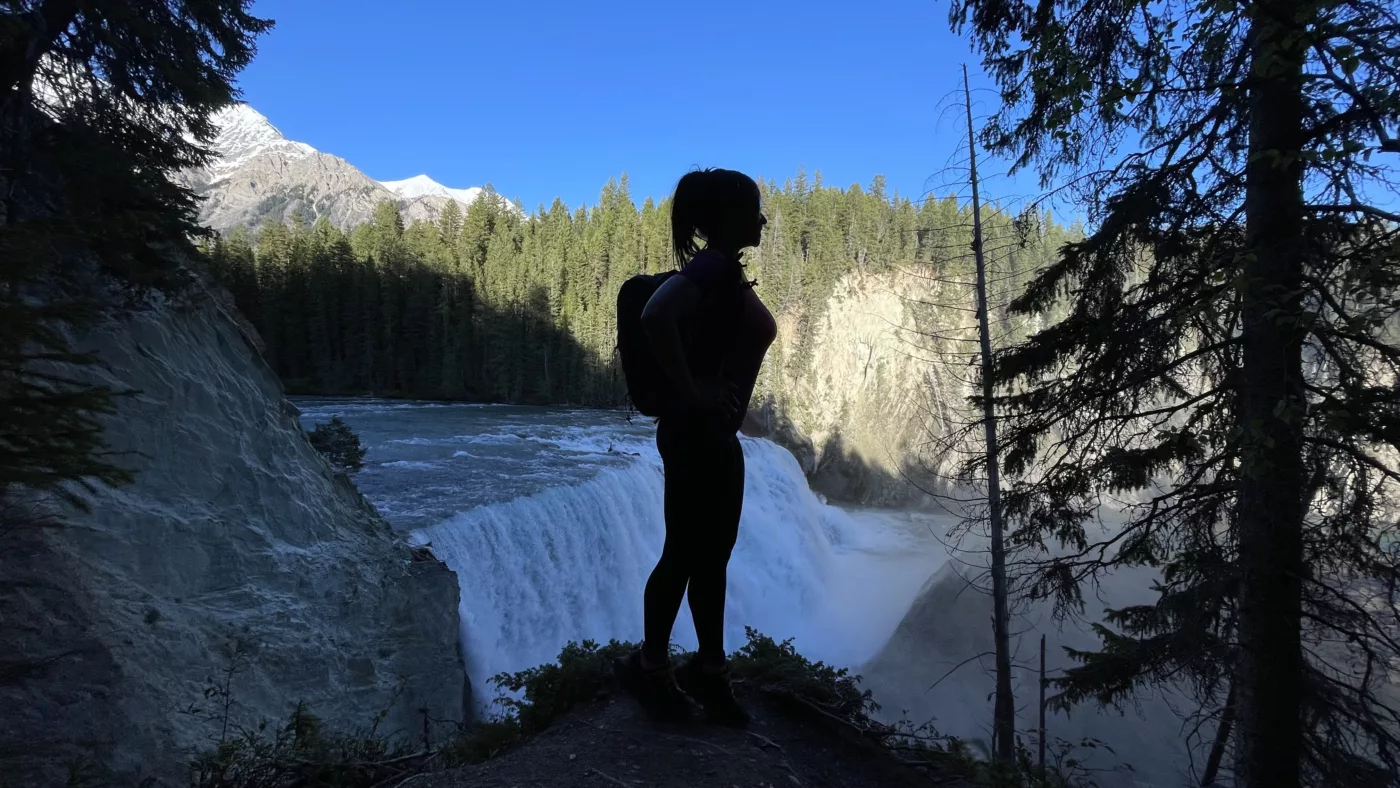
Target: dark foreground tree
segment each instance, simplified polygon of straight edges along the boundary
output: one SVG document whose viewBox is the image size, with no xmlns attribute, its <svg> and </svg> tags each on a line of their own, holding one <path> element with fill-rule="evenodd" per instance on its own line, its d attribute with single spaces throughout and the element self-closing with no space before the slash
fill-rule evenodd
<svg viewBox="0 0 1400 788">
<path fill-rule="evenodd" d="M 82 382 L 72 368 L 97 362 L 91 355 L 73 353 L 68 335 L 116 304 L 96 277 L 102 271 L 129 285 L 178 286 L 181 256 L 194 254 L 190 239 L 196 234 L 193 196 L 170 181 L 172 171 L 206 162 L 211 113 L 234 99 L 233 77 L 251 58 L 253 39 L 270 24 L 247 15 L 245 0 L 14 0 L 0 4 L 0 266 L 0 494 L 22 488 L 69 492 L 68 483 L 121 482 L 130 476 L 103 451 L 99 417 L 112 409 L 114 391 Z"/>
<path fill-rule="evenodd" d="M 981 459 L 987 493 L 986 505 L 990 548 L 990 572 L 992 584 L 995 684 L 993 708 L 993 755 L 1000 764 L 1014 764 L 1016 759 L 1014 694 L 1012 690 L 1008 590 L 1005 564 L 1004 529 L 999 473 L 1000 463 L 997 423 L 993 394 L 994 376 L 992 372 L 993 346 L 991 333 L 986 268 L 971 96 L 966 67 L 963 68 L 963 86 L 968 128 L 969 170 L 973 217 L 973 251 L 976 271 L 976 305 L 979 347 L 978 367 L 982 393 L 981 399 L 984 455 Z"/>
<path fill-rule="evenodd" d="M 1239 784 L 1254 787 L 1394 784 L 1400 765 L 1400 712 L 1389 676 L 1400 653 L 1397 486 L 1400 482 L 1400 350 L 1396 343 L 1400 250 L 1393 184 L 1386 179 L 1400 152 L 1400 16 L 1391 0 L 1298 0 L 1179 2 L 956 0 L 953 26 L 970 32 L 1001 89 L 1006 108 L 986 130 L 986 145 L 1073 189 L 1092 213 L 1088 237 L 1067 247 L 1013 305 L 1028 315 L 1067 299 L 1068 315 L 997 358 L 995 370 L 1006 410 L 1007 470 L 1017 478 L 1006 499 L 1015 545 L 1042 551 L 1034 586 L 1070 610 L 1083 609 L 1081 583 L 1124 564 L 1160 570 L 1157 604 L 1110 611 L 1099 652 L 1075 654 L 1082 662 L 1060 682 L 1065 704 L 1089 697 L 1112 703 L 1154 684 L 1173 683 L 1196 692 L 1203 722 L 1232 717 L 1234 726 L 1216 725 Z M 1129 499 L 1124 522 L 1099 533 L 1086 528 L 1117 495 Z"/>
</svg>

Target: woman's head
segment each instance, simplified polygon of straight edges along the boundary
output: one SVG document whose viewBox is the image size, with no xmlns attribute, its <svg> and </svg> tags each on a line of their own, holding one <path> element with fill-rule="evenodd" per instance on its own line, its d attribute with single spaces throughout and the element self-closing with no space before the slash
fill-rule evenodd
<svg viewBox="0 0 1400 788">
<path fill-rule="evenodd" d="M 706 169 L 689 172 L 680 179 L 672 199 L 671 216 L 673 250 L 679 265 L 683 265 L 700 250 L 695 237 L 703 237 L 708 247 L 729 253 L 758 244 L 766 219 L 761 212 L 759 187 L 751 178 L 737 171 L 721 169 Z"/>
</svg>

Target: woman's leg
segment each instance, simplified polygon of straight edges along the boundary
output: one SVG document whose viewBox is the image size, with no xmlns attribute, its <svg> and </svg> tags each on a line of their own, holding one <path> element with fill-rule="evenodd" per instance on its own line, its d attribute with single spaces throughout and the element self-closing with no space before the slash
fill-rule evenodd
<svg viewBox="0 0 1400 788">
<path fill-rule="evenodd" d="M 698 640 L 698 657 L 702 665 L 719 666 L 725 662 L 724 633 L 724 616 L 727 582 L 727 565 L 736 543 L 743 502 L 745 468 L 742 447 L 736 435 L 730 435 L 708 456 L 714 472 L 707 475 L 705 487 L 698 498 L 704 502 L 697 512 L 701 519 L 694 545 L 694 556 L 689 577 L 688 598 Z"/>
<path fill-rule="evenodd" d="M 680 688 L 703 707 L 709 721 L 741 727 L 748 724 L 749 716 L 736 699 L 729 678 L 724 646 L 724 615 L 728 562 L 736 541 L 743 500 L 744 468 L 742 449 L 736 435 L 730 435 L 709 456 L 709 466 L 719 472 L 710 475 L 704 490 L 704 505 L 696 509 L 703 518 L 703 529 L 695 541 L 688 596 L 699 643 L 696 658 L 676 669 L 676 680 Z"/>
<path fill-rule="evenodd" d="M 673 463 L 666 463 L 665 506 L 666 537 L 661 556 L 649 577 L 644 590 L 644 638 L 641 656 L 648 667 L 660 665 L 667 661 L 671 633 L 691 576 L 693 552 L 689 545 L 693 524 L 681 503 L 682 498 L 690 498 L 682 488 L 686 485 Z"/>
<path fill-rule="evenodd" d="M 647 667 L 659 665 L 667 660 L 672 629 L 693 570 L 698 535 L 704 526 L 703 513 L 706 483 L 703 477 L 707 470 L 701 456 L 703 445 L 690 438 L 684 425 L 673 425 L 663 419 L 657 430 L 657 445 L 663 461 L 664 477 L 664 513 L 666 533 L 662 554 L 649 578 L 644 591 L 644 637 L 642 655 Z"/>
</svg>

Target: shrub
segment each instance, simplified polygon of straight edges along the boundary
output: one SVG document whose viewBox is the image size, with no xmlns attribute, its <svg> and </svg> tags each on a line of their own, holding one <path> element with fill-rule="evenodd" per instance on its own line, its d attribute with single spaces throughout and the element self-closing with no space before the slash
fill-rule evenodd
<svg viewBox="0 0 1400 788">
<path fill-rule="evenodd" d="M 368 788 L 382 784 L 386 779 L 414 771 L 428 760 L 431 752 L 418 749 L 406 742 L 395 742 L 377 733 L 377 726 L 359 734 L 333 735 L 323 731 L 321 723 L 303 704 L 299 704 L 285 724 L 270 731 L 267 722 L 251 730 L 238 729 L 218 742 L 213 750 L 200 755 L 191 763 L 190 782 L 191 788 L 291 788 L 295 786 L 334 786 L 338 788 Z"/>
<path fill-rule="evenodd" d="M 594 641 L 570 643 L 563 648 L 556 663 L 543 665 L 512 674 L 501 673 L 491 679 L 496 688 L 521 697 L 504 694 L 495 701 L 505 710 L 502 715 L 490 721 L 476 725 L 447 749 L 446 758 L 447 763 L 477 763 L 488 759 L 542 731 L 575 705 L 599 698 L 614 689 L 612 662 L 636 647 L 632 644 L 613 640 L 601 647 Z"/>
<path fill-rule="evenodd" d="M 350 472 L 359 470 L 362 466 L 362 461 L 366 451 L 362 446 L 358 435 L 337 416 L 333 416 L 328 424 L 317 424 L 309 436 L 311 444 L 329 460 L 334 467 Z"/>
<path fill-rule="evenodd" d="M 733 675 L 764 691 L 783 694 L 814 704 L 831 713 L 849 720 L 865 720 L 869 714 L 879 709 L 868 690 L 862 691 L 859 687 L 860 676 L 850 674 L 846 668 L 837 669 L 820 662 L 812 662 L 795 651 L 791 639 L 779 642 L 746 627 L 747 643 L 731 658 L 730 665 Z"/>
</svg>

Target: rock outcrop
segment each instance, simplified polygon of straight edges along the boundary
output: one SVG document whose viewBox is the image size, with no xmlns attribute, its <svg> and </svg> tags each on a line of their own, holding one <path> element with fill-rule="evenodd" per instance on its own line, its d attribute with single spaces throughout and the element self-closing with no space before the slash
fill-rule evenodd
<svg viewBox="0 0 1400 788">
<path fill-rule="evenodd" d="M 809 338 L 799 338 L 800 324 L 791 314 L 779 318 L 782 379 L 775 381 L 782 398 L 759 404 L 750 421 L 750 433 L 767 435 L 792 451 L 802 464 L 814 490 L 834 500 L 873 506 L 910 506 L 926 500 L 925 490 L 944 490 L 954 461 L 941 442 L 971 418 L 965 409 L 973 378 L 968 340 L 977 337 L 965 312 L 934 307 L 942 299 L 966 297 L 965 287 L 946 294 L 938 283 L 906 271 L 867 275 L 851 273 L 838 282 Z M 796 348 L 806 346 L 801 359 Z"/>
<path fill-rule="evenodd" d="M 459 593 L 455 575 L 438 561 L 414 555 L 366 500 L 312 448 L 249 334 L 216 296 L 198 286 L 193 293 L 154 301 L 95 327 L 76 344 L 99 353 L 105 368 L 81 371 L 119 390 L 133 389 L 106 423 L 106 440 L 137 476 L 134 484 L 89 493 L 90 512 L 64 514 L 62 527 L 11 530 L 0 553 L 0 743 L 5 785 L 59 785 L 76 769 L 105 785 L 126 785 L 151 776 L 160 784 L 182 784 L 188 756 L 244 726 L 284 723 L 299 700 L 335 729 L 367 728 L 381 709 L 388 712 L 379 729 L 421 735 L 425 720 L 461 720 L 467 703 L 457 616 Z"/>
</svg>

